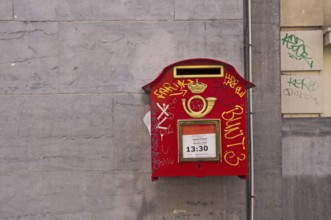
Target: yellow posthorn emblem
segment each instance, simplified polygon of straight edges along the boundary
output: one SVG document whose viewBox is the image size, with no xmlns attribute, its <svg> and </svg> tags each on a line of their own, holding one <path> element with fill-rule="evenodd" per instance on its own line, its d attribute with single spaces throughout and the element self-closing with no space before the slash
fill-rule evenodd
<svg viewBox="0 0 331 220">
<path fill-rule="evenodd" d="M 188 100 L 187 107 L 186 104 L 186 99 L 182 99 L 182 105 L 186 113 L 190 116 L 194 118 L 202 118 L 211 112 L 217 99 L 218 98 L 212 97 L 207 97 L 205 100 L 202 96 L 198 95 L 194 95 Z M 196 80 L 196 82 L 189 85 L 188 84 L 188 88 L 192 93 L 196 94 L 200 94 L 204 92 L 207 87 L 207 85 Z M 202 104 L 202 108 L 198 111 L 196 111 L 192 110 L 191 105 L 192 100 L 196 100 L 195 99 L 201 100 Z"/>
</svg>

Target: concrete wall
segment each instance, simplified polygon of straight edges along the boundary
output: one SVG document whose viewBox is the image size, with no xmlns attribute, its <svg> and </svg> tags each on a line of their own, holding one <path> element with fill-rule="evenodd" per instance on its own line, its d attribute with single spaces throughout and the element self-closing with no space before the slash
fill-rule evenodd
<svg viewBox="0 0 331 220">
<path fill-rule="evenodd" d="M 148 132 L 141 119 L 149 108 L 148 95 L 142 93 L 141 86 L 155 78 L 165 65 L 179 60 L 197 57 L 208 57 L 223 60 L 234 65 L 242 75 L 244 69 L 243 2 L 239 0 L 232 1 L 222 0 L 195 1 L 177 0 L 162 1 L 144 0 L 133 1 L 17 0 L 0 0 L 0 113 L 1 128 L 0 161 L 0 220 L 64 219 L 73 220 L 131 219 L 161 220 L 170 219 L 245 219 L 246 209 L 245 182 L 237 177 L 176 178 L 162 179 L 153 184 L 150 179 L 150 144 Z"/>
<path fill-rule="evenodd" d="M 331 202 L 331 154 L 330 144 L 331 142 L 331 119 L 283 119 L 283 143 L 282 147 L 283 151 L 282 158 L 283 156 L 283 207 L 284 219 L 301 219 L 305 220 L 316 219 L 328 219 L 331 214 L 330 206 Z"/>
<path fill-rule="evenodd" d="M 276 0 L 254 0 L 252 6 L 252 27 L 253 77 L 253 81 L 257 87 L 253 89 L 253 98 L 254 152 L 255 158 L 254 162 L 255 166 L 255 219 L 282 219 L 282 167 L 281 132 L 280 83 L 280 53 L 279 36 L 280 26 L 279 22 L 280 2 Z"/>
<path fill-rule="evenodd" d="M 323 20 L 324 0 L 316 0 L 312 1 L 304 0 L 281 0 L 281 15 L 282 13 L 281 22 L 281 27 L 300 27 L 304 26 L 306 27 L 319 26 L 323 26 Z"/>
<path fill-rule="evenodd" d="M 331 123 L 330 118 L 322 118 L 330 115 L 330 95 L 331 75 L 330 48 L 320 46 L 323 51 L 323 57 L 318 59 L 325 61 L 323 67 L 319 75 L 323 76 L 324 96 L 320 94 L 320 98 L 324 100 L 323 114 L 314 116 L 317 118 L 305 118 L 301 115 L 302 118 L 284 118 L 282 125 L 282 161 L 283 183 L 283 211 L 284 219 L 300 219 L 304 220 L 317 219 L 329 219 L 331 215 L 330 207 L 331 203 L 331 150 L 330 146 L 331 136 Z M 303 0 L 282 0 L 282 11 L 281 18 L 284 29 L 290 26 L 294 29 L 303 30 L 309 30 L 313 29 L 321 32 L 326 27 L 330 26 L 330 14 L 331 6 L 330 1 L 326 0 L 311 1 Z M 298 105 L 297 109 L 307 109 L 307 105 Z M 313 7 L 309 6 L 313 3 Z M 305 74 L 312 74 L 308 72 Z"/>
<path fill-rule="evenodd" d="M 140 87 L 156 77 L 163 67 L 178 60 L 195 57 L 208 57 L 223 60 L 234 65 L 242 75 L 244 70 L 243 1 L 237 0 L 180 0 L 158 1 L 148 0 L 128 1 L 120 0 L 116 1 L 34 0 L 0 0 L 0 141 L 0 220 L 51 220 L 55 219 L 70 220 L 136 219 L 140 220 L 199 219 L 203 220 L 214 219 L 240 220 L 246 218 L 246 189 L 245 182 L 236 177 L 178 178 L 162 178 L 157 182 L 150 182 L 150 143 L 148 133 L 141 120 L 149 108 L 148 95 L 142 93 Z M 330 215 L 330 119 L 282 119 L 280 97 L 280 0 L 253 0 L 253 81 L 257 86 L 253 91 L 254 106 L 255 202 L 255 219 L 327 219 Z"/>
</svg>

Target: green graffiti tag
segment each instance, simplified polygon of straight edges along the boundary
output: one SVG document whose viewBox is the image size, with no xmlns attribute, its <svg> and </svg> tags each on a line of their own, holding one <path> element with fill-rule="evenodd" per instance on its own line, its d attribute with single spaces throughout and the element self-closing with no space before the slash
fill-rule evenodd
<svg viewBox="0 0 331 220">
<path fill-rule="evenodd" d="M 309 92 L 316 91 L 318 89 L 319 85 L 317 82 L 313 81 L 310 77 L 300 78 L 293 78 L 291 77 L 287 83 L 290 88 L 291 86 L 297 88 L 297 89 L 306 90 Z"/>
<path fill-rule="evenodd" d="M 312 52 L 311 48 L 308 47 L 303 40 L 296 36 L 292 34 L 290 36 L 287 32 L 286 35 L 283 39 L 282 37 L 282 45 L 287 46 L 285 47 L 291 51 L 288 54 L 290 58 L 297 60 L 304 60 L 308 65 L 311 69 L 313 67 L 313 63 L 312 54 L 309 54 L 310 52 L 313 53 Z"/>
</svg>

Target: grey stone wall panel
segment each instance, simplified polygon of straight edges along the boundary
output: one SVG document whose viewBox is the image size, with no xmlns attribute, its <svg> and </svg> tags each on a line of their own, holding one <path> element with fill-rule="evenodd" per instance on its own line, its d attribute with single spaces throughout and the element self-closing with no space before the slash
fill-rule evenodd
<svg viewBox="0 0 331 220">
<path fill-rule="evenodd" d="M 283 146 L 283 174 L 285 177 L 290 176 L 327 176 L 331 175 L 331 149 L 330 151 L 331 136 L 316 136 L 313 138 L 309 136 L 287 136 L 282 138 Z"/>
<path fill-rule="evenodd" d="M 84 172 L 24 172 L 22 173 L 0 174 L 1 179 L 0 184 L 2 190 L 0 192 L 0 205 L 1 217 L 5 219 L 54 219 L 58 218 L 65 219 L 85 219 L 89 220 L 98 219 L 143 219 L 141 214 L 144 209 L 144 194 L 140 193 L 144 191 L 144 181 L 145 177 L 142 173 Z"/>
<path fill-rule="evenodd" d="M 17 20 L 30 21 L 43 21 L 47 20 L 58 21 L 95 21 L 100 20 L 102 21 L 117 20 L 182 20 L 233 19 L 243 19 L 243 2 L 239 0 L 231 1 L 222 0 L 220 1 L 215 0 L 201 1 L 196 0 L 192 1 L 182 0 L 157 1 L 153 0 L 123 1 L 111 1 L 103 0 L 95 2 L 87 1 L 62 0 L 58 1 L 44 0 L 45 1 L 37 0 L 13 0 L 15 7 L 15 17 Z"/>
<path fill-rule="evenodd" d="M 45 95 L 41 96 L 4 96 L 0 98 L 6 103 L 6 106 L 1 106 L 5 114 L 0 115 L 3 119 L 4 125 L 7 129 L 3 128 L 2 138 L 13 138 L 28 137 L 43 138 L 54 137 L 74 139 L 83 138 L 97 138 L 103 136 L 112 137 L 112 96 L 108 95 L 97 96 L 97 95 Z M 5 111 L 11 108 L 11 112 Z"/>
<path fill-rule="evenodd" d="M 62 139 L 53 137 L 47 140 L 35 138 L 18 138 L 15 140 L 2 139 L 7 142 L 1 145 L 0 171 L 4 172 L 35 171 L 53 172 L 54 171 L 71 171 L 94 170 L 113 170 L 113 156 L 112 139 L 107 138 L 93 139 L 72 140 L 64 138 Z"/>
<path fill-rule="evenodd" d="M 280 29 L 275 25 L 271 26 L 267 24 L 254 24 L 252 27 L 255 34 L 253 40 L 253 83 L 257 86 L 252 89 L 253 96 L 254 128 L 254 145 L 255 165 L 257 169 L 264 169 L 268 166 L 272 169 L 281 166 L 281 124 L 280 101 L 280 86 L 279 57 L 278 58 L 279 51 L 278 44 L 279 36 L 272 33 Z"/>
<path fill-rule="evenodd" d="M 150 137 L 147 129 L 142 120 L 149 109 L 148 96 L 146 95 L 118 95 L 114 97 L 113 109 L 114 125 L 114 169 L 123 171 L 130 170 L 150 170 Z"/>
<path fill-rule="evenodd" d="M 255 99 L 256 103 L 254 113 L 254 155 L 255 167 L 262 170 L 267 167 L 271 169 L 281 166 L 282 161 L 281 157 L 277 156 L 277 155 L 281 154 L 281 146 L 275 145 L 275 137 L 280 142 L 281 140 L 280 131 L 276 131 L 274 126 L 280 126 L 276 123 L 280 123 L 272 117 L 280 117 L 279 109 L 273 109 L 275 105 L 274 103 L 270 103 L 270 98 L 275 95 L 268 95 L 258 100 Z M 268 117 L 263 117 L 263 115 L 268 115 Z M 259 132 L 255 132 L 255 131 L 259 130 Z M 275 101 L 277 103 L 279 102 Z"/>
<path fill-rule="evenodd" d="M 252 5 L 261 4 L 260 10 L 252 7 L 252 17 L 254 21 L 252 25 L 252 40 L 253 64 L 252 68 L 253 75 L 252 80 L 256 87 L 252 89 L 253 95 L 253 107 L 254 141 L 255 189 L 256 196 L 254 200 L 255 204 L 254 214 L 256 219 L 282 219 L 282 172 L 281 168 L 282 164 L 281 135 L 280 89 L 279 30 L 279 21 L 276 20 L 271 22 L 263 17 L 270 16 L 279 17 L 279 1 L 270 0 L 268 4 L 264 3 L 260 0 L 253 0 Z"/>
<path fill-rule="evenodd" d="M 147 203 L 147 220 L 179 219 L 197 219 L 202 220 L 225 219 L 245 219 L 245 181 L 240 179 L 237 177 L 206 177 L 202 178 L 190 177 L 180 177 L 176 178 L 161 178 L 155 183 L 151 183 L 148 178 L 146 187 Z"/>
<path fill-rule="evenodd" d="M 41 209 L 41 203 L 40 199 L 42 194 L 43 180 L 41 173 L 30 174 L 32 173 L 25 173 L 0 173 L 0 179 L 1 177 L 0 186 L 0 208 L 1 218 L 6 219 L 14 219 L 23 218 L 29 220 L 36 219 L 40 218 L 42 210 Z"/>
<path fill-rule="evenodd" d="M 171 20 L 174 16 L 174 0 L 161 1 L 151 0 L 143 0 L 127 1 L 123 0 L 115 1 L 104 0 L 92 1 L 86 0 L 82 1 L 70 0 L 59 0 L 55 1 L 49 0 L 14 0 L 15 14 L 17 20 L 26 21 L 94 21 L 117 20 Z"/>
<path fill-rule="evenodd" d="M 230 1 L 224 0 L 203 0 L 205 1 L 197 0 L 176 0 L 175 11 L 175 20 L 188 20 L 205 19 L 203 20 L 212 19 L 243 19 L 243 1 L 239 0 L 234 0 Z"/>
<path fill-rule="evenodd" d="M 301 219 L 305 220 L 314 219 L 328 219 L 331 214 L 330 208 L 331 200 L 331 168 L 331 154 L 330 145 L 331 141 L 330 132 L 330 119 L 326 118 L 305 118 L 295 119 L 283 119 L 282 130 L 283 134 L 282 141 L 282 154 L 283 186 L 283 212 L 284 219 Z"/>
<path fill-rule="evenodd" d="M 279 0 L 255 0 L 253 1 L 252 2 L 252 12 L 255 13 L 259 13 L 259 16 L 252 16 L 252 23 L 255 24 L 274 24 L 279 25 L 279 19 L 280 21 L 279 12 Z M 272 34 L 279 35 L 274 32 L 270 32 L 268 33 Z M 262 13 L 263 11 L 267 11 L 267 13 Z"/>
<path fill-rule="evenodd" d="M 266 165 L 263 169 L 261 166 L 255 168 L 255 186 L 254 184 L 255 194 L 254 202 L 255 208 L 255 218 L 257 219 L 263 216 L 263 217 L 267 216 L 266 220 L 267 219 L 279 220 L 288 219 L 283 217 L 282 213 L 275 214 L 276 211 L 282 210 L 283 200 L 282 193 L 283 183 L 283 179 L 279 178 L 282 174 L 282 170 L 280 166 L 267 167 Z M 259 165 L 258 161 L 255 163 Z"/>
<path fill-rule="evenodd" d="M 304 220 L 319 219 L 329 219 L 331 214 L 330 206 L 331 202 L 331 195 L 330 197 L 331 187 L 330 183 L 331 181 L 331 176 L 310 176 L 299 175 L 297 176 L 285 176 L 283 182 L 284 186 L 283 199 L 283 219 L 300 219 Z"/>
<path fill-rule="evenodd" d="M 0 106 L 1 118 L 2 123 L 0 135 L 3 144 L 0 147 L 1 156 L 0 163 L 0 171 L 57 171 L 90 170 L 112 170 L 113 163 L 112 104 L 112 100 L 111 96 L 76 95 L 48 95 L 46 96 L 0 96 L 1 103 L 7 103 Z"/>
<path fill-rule="evenodd" d="M 61 92 L 79 93 L 84 92 L 100 93 L 117 92 L 141 92 L 141 86 L 156 78 L 163 68 L 171 63 L 179 60 L 197 57 L 209 57 L 226 61 L 232 63 L 241 73 L 243 69 L 243 54 L 242 35 L 242 20 L 233 21 L 183 22 L 112 22 L 60 23 L 60 59 L 61 71 L 60 76 Z"/>
<path fill-rule="evenodd" d="M 319 134 L 317 133 L 308 135 L 305 133 L 306 127 L 301 128 L 303 134 L 299 134 L 296 126 L 298 122 L 294 122 L 296 134 L 283 136 L 283 174 L 284 178 L 283 205 L 284 218 L 289 219 L 301 219 L 305 220 L 314 219 L 327 219 L 331 214 L 329 206 L 331 203 L 331 184 L 331 158 L 330 147 L 331 137 L 328 135 Z M 308 124 L 310 120 L 308 119 L 299 119 L 298 121 L 302 123 L 304 120 Z M 311 125 L 316 128 L 316 121 Z"/>
<path fill-rule="evenodd" d="M 86 188 L 86 211 L 88 214 L 88 219 L 99 219 L 103 220 L 110 219 L 144 219 L 145 211 L 145 194 L 144 196 L 145 188 L 145 180 L 146 176 L 144 172 L 112 172 L 94 173 L 90 175 Z"/>
<path fill-rule="evenodd" d="M 282 121 L 282 131 L 283 137 L 293 135 L 304 135 L 312 137 L 316 136 L 330 135 L 331 133 L 331 119 L 329 118 L 311 118 L 308 120 L 304 118 L 297 118 L 285 119 L 285 117 Z"/>
<path fill-rule="evenodd" d="M 9 22 L 0 22 L 0 42 L 1 54 L 0 69 L 1 73 L 0 78 L 0 94 L 29 94 L 52 93 L 59 91 L 58 64 L 58 23 L 31 23 Z"/>
<path fill-rule="evenodd" d="M 196 57 L 209 57 L 231 63 L 243 76 L 243 2 L 238 0 L 232 1 L 221 0 L 193 1 L 172 0 L 168 1 L 143 0 L 131 1 L 22 0 L 12 0 L 13 9 L 6 0 L 0 7 L 1 19 L 12 19 L 16 21 L 0 22 L 0 45 L 1 51 L 0 72 L 0 140 L 0 219 L 41 220 L 51 220 L 55 219 L 72 220 L 84 219 L 88 220 L 131 219 L 143 220 L 166 219 L 246 219 L 246 181 L 236 177 L 198 177 L 164 178 L 152 183 L 150 179 L 150 138 L 142 119 L 149 108 L 148 94 L 142 94 L 141 86 L 153 80 L 165 66 L 176 61 Z M 258 187 L 261 198 L 259 205 L 272 195 L 263 195 L 263 187 Z M 260 116 L 268 117 L 269 104 Z M 270 154 L 279 152 L 273 151 L 262 159 L 271 157 L 273 167 L 275 159 Z M 267 182 L 275 188 L 269 176 Z M 268 78 L 261 74 L 263 81 Z"/>
<path fill-rule="evenodd" d="M 228 176 L 224 177 L 224 184 L 225 198 L 224 196 L 225 205 L 224 210 L 225 208 L 226 218 L 224 219 L 238 219 L 238 220 L 247 218 L 246 217 L 246 206 L 247 208 L 246 201 L 246 189 L 247 184 L 246 179 L 243 179 L 236 176 Z"/>
<path fill-rule="evenodd" d="M 13 5 L 12 0 L 0 0 L 0 20 L 9 20 L 13 19 Z"/>
<path fill-rule="evenodd" d="M 103 220 L 113 219 L 138 220 L 145 220 L 146 209 L 144 204 L 145 200 L 144 194 L 134 194 L 130 195 L 119 195 L 109 197 L 105 201 L 107 205 L 104 209 L 91 212 L 88 212 L 87 217 L 88 220 L 96 220 L 94 219 Z"/>
</svg>

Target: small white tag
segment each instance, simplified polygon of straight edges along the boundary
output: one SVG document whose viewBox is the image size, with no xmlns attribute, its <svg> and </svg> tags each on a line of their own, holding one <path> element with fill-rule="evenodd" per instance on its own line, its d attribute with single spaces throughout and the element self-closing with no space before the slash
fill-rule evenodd
<svg viewBox="0 0 331 220">
<path fill-rule="evenodd" d="M 145 115 L 143 119 L 144 124 L 145 124 L 148 130 L 150 135 L 151 135 L 151 113 L 149 110 Z"/>
</svg>

